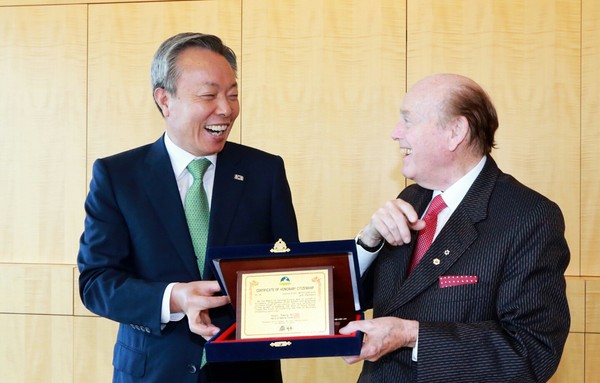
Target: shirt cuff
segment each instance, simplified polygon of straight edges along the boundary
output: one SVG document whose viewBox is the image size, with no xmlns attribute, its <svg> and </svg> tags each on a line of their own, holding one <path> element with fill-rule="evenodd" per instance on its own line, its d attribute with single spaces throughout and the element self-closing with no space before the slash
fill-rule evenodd
<svg viewBox="0 0 600 383">
<path fill-rule="evenodd" d="M 362 276 L 376 258 L 379 252 L 383 246 L 383 242 L 376 251 L 372 252 L 367 251 L 361 246 L 357 244 L 356 248 L 357 250 L 357 254 L 359 266 L 360 274 Z M 357 242 L 360 234 L 355 237 L 355 242 Z"/>
<path fill-rule="evenodd" d="M 170 308 L 170 298 L 173 287 L 176 283 L 170 283 L 166 288 L 163 295 L 162 305 L 161 312 L 161 324 L 165 324 L 171 321 L 177 321 L 182 320 L 185 314 L 181 312 L 175 313 L 171 313 Z"/>
<path fill-rule="evenodd" d="M 412 361 L 417 362 L 418 350 L 418 337 L 412 350 Z"/>
</svg>

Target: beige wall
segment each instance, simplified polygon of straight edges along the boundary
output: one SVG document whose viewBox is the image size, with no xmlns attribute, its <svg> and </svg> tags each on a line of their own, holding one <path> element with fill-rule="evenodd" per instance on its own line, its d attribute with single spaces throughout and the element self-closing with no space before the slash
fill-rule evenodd
<svg viewBox="0 0 600 383">
<path fill-rule="evenodd" d="M 497 149 L 493 154 L 503 170 L 558 202 L 565 216 L 572 261 L 566 273 L 573 323 L 562 362 L 552 382 L 592 382 L 600 373 L 595 357 L 600 349 L 600 241 L 593 231 L 600 223 L 600 204 L 593 202 L 600 191 L 600 127 L 597 121 L 597 107 L 600 103 L 600 2 L 593 0 L 369 0 L 293 0 L 119 1 L 44 0 L 0 0 L 0 233 L 0 322 L 0 369 L 6 382 L 109 382 L 116 324 L 90 314 L 79 302 L 75 259 L 83 223 L 83 205 L 93 159 L 155 140 L 164 128 L 151 98 L 149 63 L 158 44 L 173 33 L 188 30 L 219 34 L 239 55 L 242 112 L 230 139 L 284 156 L 304 241 L 351 238 L 383 201 L 394 197 L 403 186 L 397 145 L 389 138 L 405 88 L 427 73 L 445 71 L 458 72 L 478 80 L 491 94 L 501 115 Z M 361 366 L 348 366 L 338 358 L 284 360 L 286 383 L 355 381 Z"/>
</svg>

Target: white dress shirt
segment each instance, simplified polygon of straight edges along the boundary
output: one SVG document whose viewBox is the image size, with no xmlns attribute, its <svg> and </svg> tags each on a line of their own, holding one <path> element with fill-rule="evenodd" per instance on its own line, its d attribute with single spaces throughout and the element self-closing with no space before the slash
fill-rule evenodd
<svg viewBox="0 0 600 383">
<path fill-rule="evenodd" d="M 182 203 L 184 205 L 186 196 L 189 189 L 193 182 L 193 177 L 187 169 L 187 165 L 193 160 L 199 158 L 175 145 L 169 137 L 167 132 L 164 136 L 164 141 L 173 169 Z M 165 324 L 171 321 L 177 321 L 182 319 L 186 315 L 181 312 L 175 313 L 171 313 L 170 308 L 170 297 L 172 289 L 176 282 L 169 284 L 165 290 L 163 295 L 161 315 L 161 323 Z M 217 158 L 217 154 L 205 157 L 212 163 L 205 172 L 203 178 L 203 184 L 207 197 L 210 209 Z"/>
</svg>

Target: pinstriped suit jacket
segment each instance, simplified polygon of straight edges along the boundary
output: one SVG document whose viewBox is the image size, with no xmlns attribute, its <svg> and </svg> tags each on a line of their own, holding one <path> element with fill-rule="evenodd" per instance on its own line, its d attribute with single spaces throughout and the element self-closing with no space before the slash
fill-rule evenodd
<svg viewBox="0 0 600 383">
<path fill-rule="evenodd" d="M 564 219 L 558 206 L 547 198 L 521 184 L 511 176 L 500 171 L 489 155 L 484 168 L 410 277 L 406 276 L 414 241 L 408 245 L 397 247 L 386 245 L 365 275 L 364 284 L 366 297 L 375 317 L 392 316 L 419 321 L 418 362 L 411 361 L 412 349 L 404 348 L 395 351 L 372 363 L 366 360 L 358 382 L 454 382 L 519 382 L 545 382 L 552 376 L 558 365 L 570 326 L 570 316 L 566 298 L 564 272 L 569 262 L 570 254 L 564 235 Z M 398 195 L 413 205 L 418 213 L 423 213 L 433 193 L 417 185 L 410 185 Z M 478 284 L 439 288 L 439 276 L 468 275 L 478 277 Z"/>
</svg>

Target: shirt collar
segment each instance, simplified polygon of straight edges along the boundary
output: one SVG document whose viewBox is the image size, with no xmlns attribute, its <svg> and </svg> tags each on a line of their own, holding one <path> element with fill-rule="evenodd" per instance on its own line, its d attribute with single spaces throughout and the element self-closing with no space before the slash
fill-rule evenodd
<svg viewBox="0 0 600 383">
<path fill-rule="evenodd" d="M 197 157 L 190 153 L 179 147 L 169 138 L 168 133 L 165 132 L 164 138 L 165 146 L 171 161 L 173 171 L 177 179 L 178 179 L 187 173 L 187 165 L 193 160 L 197 158 L 206 158 L 214 165 L 216 165 L 217 159 L 217 154 L 210 155 L 205 157 Z"/>
<path fill-rule="evenodd" d="M 439 190 L 434 190 L 433 197 L 434 197 L 442 193 L 444 201 L 451 211 L 454 211 L 458 206 L 482 170 L 486 162 L 486 156 L 483 157 L 476 166 L 472 169 L 460 179 L 452 185 L 445 191 L 443 193 Z"/>
</svg>

